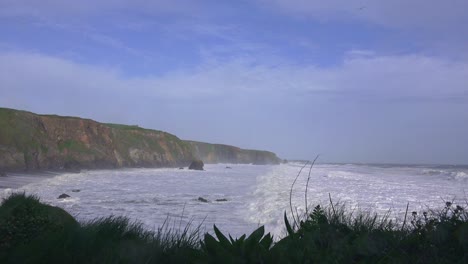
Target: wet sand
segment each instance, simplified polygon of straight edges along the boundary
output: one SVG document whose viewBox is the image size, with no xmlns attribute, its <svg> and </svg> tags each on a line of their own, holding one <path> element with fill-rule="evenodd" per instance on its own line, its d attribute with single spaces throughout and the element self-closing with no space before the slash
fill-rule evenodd
<svg viewBox="0 0 468 264">
<path fill-rule="evenodd" d="M 31 183 L 42 181 L 42 180 L 54 177 L 63 173 L 64 172 L 42 171 L 44 172 L 22 173 L 9 173 L 5 176 L 0 176 L 0 190 L 7 189 L 16 189 Z"/>
</svg>

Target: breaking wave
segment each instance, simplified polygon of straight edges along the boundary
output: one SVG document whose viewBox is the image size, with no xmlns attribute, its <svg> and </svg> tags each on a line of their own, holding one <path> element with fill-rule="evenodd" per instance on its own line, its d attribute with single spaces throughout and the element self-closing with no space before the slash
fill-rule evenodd
<svg viewBox="0 0 468 264">
<path fill-rule="evenodd" d="M 276 166 L 228 165 L 233 169 L 226 169 L 226 164 L 205 165 L 205 171 L 195 171 L 172 169 L 137 169 L 86 171 L 78 174 L 64 174 L 38 181 L 32 181 L 19 188 L 14 185 L 24 180 L 19 177 L 15 180 L 15 176 L 3 178 L 0 185 L 6 187 L 0 190 L 0 199 L 14 192 L 24 192 L 38 195 L 44 202 L 64 208 L 80 220 L 90 220 L 111 215 L 121 215 L 140 220 L 148 229 L 157 228 L 167 221 L 168 216 L 182 222 L 182 226 L 190 221 L 197 225 L 202 223 L 210 231 L 213 224 L 235 236 L 251 232 L 260 225 L 265 225 L 268 232 L 272 232 L 276 237 L 284 234 L 283 213 L 290 213 L 289 198 L 291 185 L 304 163 L 292 162 Z M 308 190 L 308 205 L 329 204 L 329 193 L 333 200 L 384 214 L 390 209 L 397 214 L 405 211 L 406 204 L 410 202 L 410 210 L 419 210 L 428 206 L 433 208 L 441 205 L 441 199 L 451 200 L 456 199 L 464 200 L 468 191 L 468 168 L 448 167 L 394 166 L 382 166 L 346 164 L 316 164 L 311 172 Z M 305 188 L 309 170 L 305 168 L 296 183 L 291 199 L 295 211 L 305 212 Z M 70 198 L 56 199 L 62 193 L 70 194 Z M 81 191 L 71 192 L 77 189 Z"/>
</svg>

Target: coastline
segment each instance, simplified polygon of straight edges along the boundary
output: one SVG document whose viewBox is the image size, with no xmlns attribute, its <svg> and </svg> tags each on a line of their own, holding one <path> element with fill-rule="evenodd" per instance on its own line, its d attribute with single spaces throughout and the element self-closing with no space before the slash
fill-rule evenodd
<svg viewBox="0 0 468 264">
<path fill-rule="evenodd" d="M 8 189 L 17 189 L 29 184 L 38 182 L 43 180 L 52 178 L 59 175 L 67 173 L 74 173 L 71 171 L 35 171 L 33 172 L 8 172 L 6 176 L 0 177 L 0 191 Z M 79 172 L 74 172 L 77 173 Z"/>
<path fill-rule="evenodd" d="M 0 191 L 8 189 L 17 189 L 29 184 L 38 182 L 43 180 L 52 178 L 60 175 L 67 174 L 78 174 L 84 171 L 94 171 L 109 170 L 113 171 L 137 169 L 177 169 L 181 166 L 155 166 L 153 167 L 117 167 L 87 168 L 71 170 L 71 169 L 32 170 L 18 170 L 2 171 L 6 176 L 0 176 Z M 241 163 L 205 163 L 211 165 L 215 164 L 228 165 L 248 165 Z M 251 164 L 249 165 L 258 166 L 263 166 L 260 164 Z M 188 170 L 188 166 L 184 166 L 184 170 Z M 276 164 L 264 164 L 267 165 L 278 165 Z"/>
</svg>

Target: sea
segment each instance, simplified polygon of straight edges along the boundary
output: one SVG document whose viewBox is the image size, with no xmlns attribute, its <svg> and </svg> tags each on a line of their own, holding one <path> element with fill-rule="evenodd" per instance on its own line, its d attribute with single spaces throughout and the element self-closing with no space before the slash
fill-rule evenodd
<svg viewBox="0 0 468 264">
<path fill-rule="evenodd" d="M 272 165 L 208 164 L 203 172 L 177 168 L 98 170 L 82 171 L 78 173 L 61 173 L 47 172 L 32 174 L 10 174 L 6 177 L 0 177 L 0 198 L 7 198 L 10 194 L 19 192 L 38 196 L 42 202 L 63 208 L 80 221 L 85 222 L 109 216 L 125 216 L 151 230 L 156 230 L 161 227 L 179 230 L 189 226 L 193 229 L 197 228 L 202 232 L 212 232 L 214 223 L 224 233 L 229 233 L 235 237 L 249 233 L 264 224 L 266 232 L 270 232 L 277 239 L 285 235 L 284 220 L 284 212 L 291 218 L 291 212 L 301 215 L 318 205 L 327 206 L 331 202 L 343 205 L 354 213 L 358 211 L 369 212 L 401 221 L 408 205 L 408 212 L 442 208 L 447 201 L 467 205 L 468 201 L 468 166 L 435 165 L 315 164 L 312 169 L 300 162 L 291 162 L 286 164 Z M 62 193 L 68 194 L 70 198 L 58 199 Z"/>
</svg>

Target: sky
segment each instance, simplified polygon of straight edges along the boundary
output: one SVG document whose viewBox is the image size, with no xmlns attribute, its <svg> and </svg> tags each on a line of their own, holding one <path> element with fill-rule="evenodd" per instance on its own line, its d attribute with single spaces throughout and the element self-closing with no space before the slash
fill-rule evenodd
<svg viewBox="0 0 468 264">
<path fill-rule="evenodd" d="M 468 26 L 468 0 L 349 0 L 345 1 L 283 0 L 239 0 L 235 1 L 209 0 L 174 0 L 170 1 L 126 0 L 0 0 L 0 106 L 47 114 L 79 116 L 102 122 L 120 123 L 167 131 L 185 139 L 234 145 L 244 148 L 270 150 L 287 159 L 313 159 L 318 153 L 322 162 L 468 164 Z"/>
</svg>

